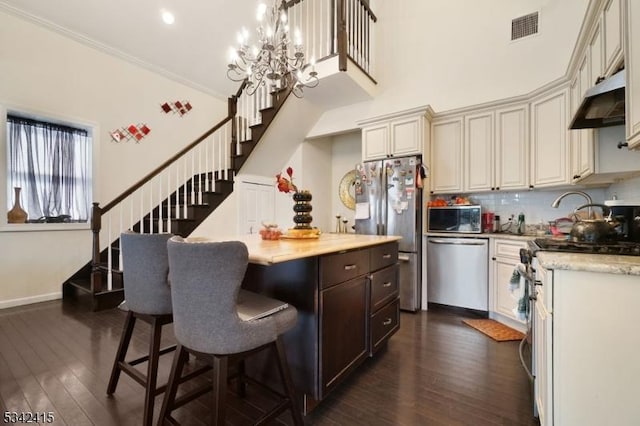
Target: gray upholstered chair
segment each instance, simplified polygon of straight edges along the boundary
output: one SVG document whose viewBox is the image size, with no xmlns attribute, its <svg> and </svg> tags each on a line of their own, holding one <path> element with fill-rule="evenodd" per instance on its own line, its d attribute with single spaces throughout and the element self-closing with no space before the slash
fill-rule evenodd
<svg viewBox="0 0 640 426">
<path fill-rule="evenodd" d="M 211 419 L 211 424 L 225 424 L 225 402 L 227 386 L 229 359 L 237 360 L 265 349 L 272 349 L 286 395 L 276 392 L 282 401 L 275 408 L 262 416 L 259 422 L 268 421 L 287 409 L 291 410 L 294 424 L 302 426 L 303 422 L 295 397 L 294 390 L 281 338 L 282 334 L 294 326 L 297 319 L 297 310 L 292 306 L 260 319 L 245 321 L 239 317 L 238 296 L 248 263 L 247 247 L 239 241 L 215 242 L 187 242 L 179 237 L 173 237 L 168 244 L 171 289 L 174 313 L 174 331 L 178 344 L 161 411 L 159 424 L 176 421 L 171 416 L 171 411 L 205 392 L 194 391 L 181 398 L 176 398 L 178 385 L 181 381 L 183 367 L 188 353 L 211 360 L 213 375 L 213 384 L 207 384 L 204 389 L 214 389 Z M 240 366 L 240 396 L 244 393 L 245 380 L 249 383 L 255 382 L 242 374 L 244 370 L 242 360 Z"/>
<path fill-rule="evenodd" d="M 128 310 L 119 346 L 115 359 L 107 391 L 110 396 L 115 392 L 121 372 L 125 373 L 145 387 L 145 401 L 143 417 L 143 425 L 152 425 L 153 409 L 155 396 L 164 391 L 167 385 L 156 387 L 159 356 L 175 349 L 175 345 L 160 350 L 162 326 L 172 322 L 172 309 L 171 294 L 167 279 L 169 270 L 167 250 L 167 242 L 172 234 L 140 234 L 129 232 L 121 234 L 120 247 L 122 251 L 125 305 Z M 148 354 L 135 360 L 125 361 L 137 318 L 151 325 Z M 133 367 L 148 360 L 146 376 Z"/>
</svg>

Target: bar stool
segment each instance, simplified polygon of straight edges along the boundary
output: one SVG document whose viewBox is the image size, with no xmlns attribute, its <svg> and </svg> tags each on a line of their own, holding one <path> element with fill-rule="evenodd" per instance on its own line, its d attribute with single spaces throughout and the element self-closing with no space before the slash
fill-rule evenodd
<svg viewBox="0 0 640 426">
<path fill-rule="evenodd" d="M 153 410 L 155 397 L 166 389 L 166 384 L 157 388 L 157 377 L 159 356 L 175 350 L 176 345 L 160 349 L 162 326 L 173 322 L 172 311 L 171 294 L 167 279 L 169 270 L 167 251 L 167 242 L 172 234 L 140 234 L 128 232 L 121 234 L 120 239 L 123 263 L 122 267 L 124 284 L 125 304 L 128 311 L 107 389 L 107 394 L 112 395 L 115 391 L 122 371 L 146 388 L 143 418 L 143 425 L 152 425 Z M 124 361 L 131 340 L 135 324 L 138 319 L 151 325 L 148 354 L 130 361 Z M 146 375 L 135 368 L 135 366 L 148 360 Z"/>
<path fill-rule="evenodd" d="M 227 391 L 228 369 L 230 361 L 240 360 L 239 393 L 243 397 L 245 383 L 257 384 L 255 380 L 244 375 L 243 360 L 248 356 L 263 350 L 270 350 L 276 361 L 278 371 L 285 395 L 261 384 L 260 387 L 278 396 L 280 400 L 276 406 L 257 420 L 256 424 L 261 424 L 273 419 L 287 409 L 291 411 L 294 424 L 303 425 L 302 415 L 297 408 L 294 388 L 284 350 L 281 335 L 295 325 L 298 311 L 292 306 L 260 319 L 244 321 L 239 317 L 238 298 L 240 288 L 248 263 L 247 247 L 239 241 L 189 243 L 179 237 L 173 237 L 168 243 L 171 289 L 174 314 L 174 332 L 178 343 L 160 415 L 159 424 L 178 422 L 170 415 L 173 410 L 213 389 L 211 425 L 224 425 L 226 413 L 225 400 Z M 178 398 L 176 396 L 186 358 L 188 353 L 210 360 L 213 372 L 213 382 L 192 390 Z"/>
</svg>

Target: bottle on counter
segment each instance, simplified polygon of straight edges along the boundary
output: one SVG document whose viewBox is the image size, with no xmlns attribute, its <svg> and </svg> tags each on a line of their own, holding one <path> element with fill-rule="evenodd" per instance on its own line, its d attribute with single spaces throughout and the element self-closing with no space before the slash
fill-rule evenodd
<svg viewBox="0 0 640 426">
<path fill-rule="evenodd" d="M 525 217 L 524 213 L 520 213 L 518 216 L 517 227 L 517 234 L 524 234 L 526 231 L 525 221 Z"/>
<path fill-rule="evenodd" d="M 500 215 L 494 215 L 494 221 L 493 232 L 497 233 L 501 231 Z"/>
</svg>

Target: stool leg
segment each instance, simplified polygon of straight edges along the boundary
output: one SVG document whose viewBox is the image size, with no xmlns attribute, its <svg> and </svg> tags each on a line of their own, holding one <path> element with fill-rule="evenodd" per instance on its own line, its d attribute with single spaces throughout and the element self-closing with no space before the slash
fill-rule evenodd
<svg viewBox="0 0 640 426">
<path fill-rule="evenodd" d="M 300 411 L 298 408 L 298 402 L 296 398 L 295 391 L 289 368 L 283 343 L 281 338 L 279 335 L 274 343 L 278 362 L 278 368 L 289 402 L 294 424 L 298 426 L 305 425 Z"/>
<path fill-rule="evenodd" d="M 154 401 L 156 394 L 157 375 L 158 371 L 159 355 L 161 339 L 162 325 L 157 318 L 154 318 L 151 324 L 151 333 L 149 345 L 149 357 L 147 369 L 145 396 L 145 401 L 143 417 L 143 425 L 148 426 L 152 425 Z"/>
<path fill-rule="evenodd" d="M 210 425 L 225 425 L 226 405 L 226 391 L 228 370 L 228 357 L 213 355 L 213 402 Z"/>
<path fill-rule="evenodd" d="M 237 390 L 238 396 L 243 399 L 246 395 L 245 367 L 245 363 L 244 359 L 243 359 L 238 362 L 237 370 L 238 368 L 238 386 Z"/>
<path fill-rule="evenodd" d="M 188 355 L 188 353 L 181 344 L 178 344 L 176 348 L 169 378 L 162 405 L 158 422 L 158 425 L 163 425 L 165 421 L 170 415 L 177 392 L 179 382 L 182 376 L 182 371 Z"/>
<path fill-rule="evenodd" d="M 107 389 L 107 394 L 110 395 L 115 392 L 121 372 L 120 363 L 124 362 L 133 331 L 136 319 L 132 311 L 128 311 L 121 338 L 113 366 Z"/>
</svg>

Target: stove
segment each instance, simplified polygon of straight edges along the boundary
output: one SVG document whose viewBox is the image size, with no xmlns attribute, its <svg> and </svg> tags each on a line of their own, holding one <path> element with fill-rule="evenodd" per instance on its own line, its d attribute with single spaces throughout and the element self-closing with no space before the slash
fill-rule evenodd
<svg viewBox="0 0 640 426">
<path fill-rule="evenodd" d="M 611 242 L 593 243 L 576 242 L 565 240 L 561 240 L 546 238 L 538 238 L 530 242 L 530 248 L 532 252 L 541 251 L 568 252 L 573 253 L 596 254 L 620 255 L 631 256 L 640 256 L 640 242 L 615 241 Z"/>
</svg>

